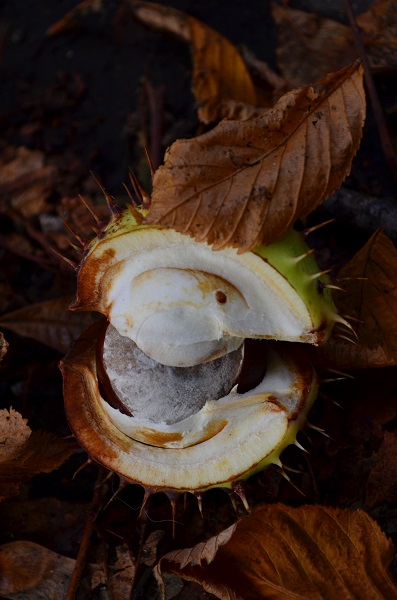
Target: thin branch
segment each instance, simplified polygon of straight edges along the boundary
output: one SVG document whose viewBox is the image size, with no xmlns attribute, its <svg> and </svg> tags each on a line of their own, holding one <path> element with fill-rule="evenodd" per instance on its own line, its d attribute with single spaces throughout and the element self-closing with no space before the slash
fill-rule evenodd
<svg viewBox="0 0 397 600">
<path fill-rule="evenodd" d="M 150 147 L 149 151 L 151 171 L 155 171 L 163 161 L 163 153 L 161 140 L 163 127 L 164 106 L 165 88 L 164 86 L 155 87 L 147 78 L 145 84 L 145 89 L 146 97 L 149 107 L 150 142 Z"/>
<path fill-rule="evenodd" d="M 130 595 L 129 600 L 133 600 L 137 597 L 136 592 L 135 594 L 138 581 L 138 572 L 140 568 L 144 543 L 144 539 L 146 532 L 148 519 L 146 510 L 144 510 L 141 515 L 138 522 L 140 521 L 140 537 L 139 548 L 136 559 L 135 564 L 135 569 L 133 579 L 131 585 Z"/>
<path fill-rule="evenodd" d="M 100 467 L 95 487 L 90 509 L 85 526 L 77 557 L 65 600 L 75 600 L 82 574 L 84 569 L 96 518 L 101 509 L 106 490 L 104 485 L 109 473 L 105 468 Z"/>
</svg>

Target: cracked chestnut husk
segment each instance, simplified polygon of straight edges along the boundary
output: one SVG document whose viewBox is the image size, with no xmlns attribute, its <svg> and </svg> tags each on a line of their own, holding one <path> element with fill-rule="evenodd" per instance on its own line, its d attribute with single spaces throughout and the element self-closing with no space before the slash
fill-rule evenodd
<svg viewBox="0 0 397 600">
<path fill-rule="evenodd" d="M 210 246 L 172 230 L 143 224 L 145 212 L 132 207 L 114 213 L 110 222 L 89 245 L 79 267 L 76 299 L 71 309 L 97 311 L 105 315 L 107 321 L 97 323 L 84 333 L 62 362 L 66 414 L 75 437 L 90 456 L 128 482 L 141 484 L 147 492 L 164 491 L 199 493 L 214 487 L 232 488 L 238 482 L 272 464 L 281 465 L 280 454 L 296 437 L 317 394 L 318 385 L 315 373 L 305 351 L 305 344 L 322 344 L 330 336 L 335 321 L 344 321 L 336 312 L 326 280 L 300 234 L 293 230 L 276 242 L 242 254 L 232 248 L 214 251 Z"/>
</svg>

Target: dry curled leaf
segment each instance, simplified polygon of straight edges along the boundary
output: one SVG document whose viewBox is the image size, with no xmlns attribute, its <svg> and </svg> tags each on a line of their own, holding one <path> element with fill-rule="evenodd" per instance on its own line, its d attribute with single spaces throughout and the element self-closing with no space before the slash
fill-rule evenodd
<svg viewBox="0 0 397 600">
<path fill-rule="evenodd" d="M 339 278 L 347 293 L 339 293 L 336 297 L 337 306 L 341 314 L 353 317 L 352 325 L 357 335 L 357 339 L 349 332 L 343 331 L 343 335 L 352 338 L 353 342 L 335 336 L 321 349 L 316 354 L 323 364 L 341 369 L 359 369 L 397 365 L 397 251 L 392 242 L 380 230 L 375 232 L 367 243 L 340 272 Z"/>
<path fill-rule="evenodd" d="M 362 82 L 362 67 L 356 63 L 325 77 L 314 87 L 308 86 L 294 90 L 284 95 L 273 108 L 254 118 L 244 121 L 223 121 L 211 131 L 194 139 L 176 141 L 167 152 L 164 165 L 157 170 L 154 177 L 152 207 L 146 220 L 186 233 L 219 249 L 229 245 L 246 252 L 259 243 L 270 243 L 290 229 L 294 221 L 305 217 L 326 197 L 338 188 L 350 170 L 352 160 L 360 142 L 365 114 L 365 99 Z"/>
<path fill-rule="evenodd" d="M 186 579 L 199 582 L 205 589 L 222 600 L 257 600 L 262 597 L 271 600 L 288 600 L 292 598 L 310 600 L 329 600 L 353 598 L 369 599 L 397 597 L 397 588 L 388 570 L 394 556 L 393 545 L 384 535 L 377 524 L 363 511 L 354 511 L 316 506 L 305 506 L 294 508 L 279 504 L 260 507 L 238 522 L 230 539 L 218 547 L 215 556 L 210 555 L 207 560 L 196 560 L 198 546 L 189 550 L 171 552 L 161 559 L 157 573 L 172 572 Z"/>
<path fill-rule="evenodd" d="M 236 524 L 233 524 L 219 534 L 205 541 L 198 544 L 192 548 L 187 548 L 171 552 L 164 556 L 159 562 L 154 571 L 157 580 L 162 591 L 163 597 L 165 596 L 166 590 L 163 579 L 163 573 L 174 573 L 186 579 L 198 581 L 202 584 L 204 583 L 193 577 L 186 576 L 186 573 L 182 572 L 186 567 L 205 567 L 213 562 L 217 554 L 220 547 L 229 542 L 236 529 Z M 204 588 L 208 591 L 213 592 L 213 590 L 209 590 L 204 584 Z M 169 565 L 176 565 L 176 568 Z"/>
<path fill-rule="evenodd" d="M 221 102 L 230 100 L 255 105 L 256 101 L 255 87 L 249 72 L 239 52 L 231 42 L 212 28 L 197 19 L 171 7 L 154 3 L 140 2 L 132 2 L 131 7 L 135 15 L 146 24 L 175 34 L 190 44 L 193 63 L 192 87 L 198 106 L 198 116 L 205 123 L 217 120 L 224 116 Z"/>
<path fill-rule="evenodd" d="M 67 440 L 63 440 L 45 432 L 31 432 L 26 420 L 18 412 L 11 408 L 10 411 L 0 410 L 0 500 L 18 494 L 20 484 L 26 482 L 35 474 L 49 472 L 57 468 L 78 449 L 77 445 Z"/>
<path fill-rule="evenodd" d="M 68 310 L 70 302 L 70 298 L 60 298 L 52 300 L 46 301 L 30 305 L 3 315 L 0 318 L 0 324 L 3 328 L 11 330 L 19 335 L 29 337 L 41 342 L 62 353 L 66 353 L 69 349 L 72 342 L 77 339 L 83 330 L 97 320 L 98 316 L 93 313 L 74 313 Z"/>
</svg>

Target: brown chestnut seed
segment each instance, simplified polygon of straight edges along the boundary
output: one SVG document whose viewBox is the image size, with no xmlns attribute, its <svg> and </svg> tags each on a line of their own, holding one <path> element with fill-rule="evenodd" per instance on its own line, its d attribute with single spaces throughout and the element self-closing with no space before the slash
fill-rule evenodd
<svg viewBox="0 0 397 600">
<path fill-rule="evenodd" d="M 156 362 L 141 351 L 131 339 L 120 335 L 114 327 L 109 325 L 104 339 L 103 350 L 103 365 L 113 390 L 122 404 L 135 418 L 170 424 L 176 423 L 196 413 L 210 400 L 215 400 L 228 394 L 238 378 L 243 360 L 243 344 L 236 350 L 214 360 L 191 367 L 170 367 Z"/>
</svg>

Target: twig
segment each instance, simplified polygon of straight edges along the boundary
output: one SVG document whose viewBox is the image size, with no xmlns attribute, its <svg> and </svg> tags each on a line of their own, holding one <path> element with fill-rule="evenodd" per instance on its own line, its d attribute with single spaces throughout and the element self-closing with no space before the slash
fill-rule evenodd
<svg viewBox="0 0 397 600">
<path fill-rule="evenodd" d="M 155 171 L 163 161 L 163 154 L 161 141 L 163 126 L 163 122 L 164 100 L 165 90 L 164 86 L 154 87 L 152 83 L 146 78 L 145 85 L 145 90 L 149 108 L 150 141 L 150 153 L 151 163 Z"/>
<path fill-rule="evenodd" d="M 104 468 L 100 466 L 89 513 L 86 522 L 82 538 L 68 590 L 66 595 L 65 600 L 75 600 L 82 574 L 84 569 L 96 518 L 102 507 L 102 502 L 106 491 L 103 485 L 108 476 L 108 471 Z"/>
<path fill-rule="evenodd" d="M 136 597 L 135 593 L 138 580 L 138 571 L 140 567 L 140 564 L 142 556 L 142 552 L 144 544 L 144 539 L 147 527 L 147 523 L 148 519 L 146 510 L 145 509 L 139 519 L 141 523 L 140 539 L 139 548 L 136 559 L 135 564 L 135 569 L 133 579 L 131 586 L 130 595 L 130 600 L 134 600 Z"/>
<path fill-rule="evenodd" d="M 351 4 L 351 0 L 345 0 L 346 11 L 353 31 L 356 47 L 363 64 L 365 80 L 373 111 L 375 120 L 377 124 L 381 146 L 388 166 L 391 171 L 394 178 L 397 182 L 397 156 L 392 145 L 386 124 L 382 108 L 373 78 L 369 62 L 361 37 L 361 33 L 356 21 Z"/>
</svg>

